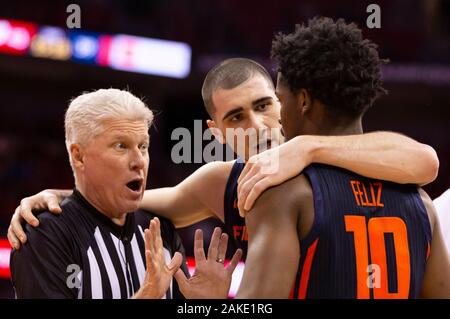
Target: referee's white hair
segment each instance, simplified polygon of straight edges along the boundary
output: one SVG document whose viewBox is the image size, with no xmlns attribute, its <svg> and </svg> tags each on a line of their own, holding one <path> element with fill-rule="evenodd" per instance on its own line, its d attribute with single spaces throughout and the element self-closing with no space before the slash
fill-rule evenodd
<svg viewBox="0 0 450 319">
<path fill-rule="evenodd" d="M 143 101 L 132 94 L 128 91 L 110 88 L 111 89 L 100 89 L 92 92 L 84 93 L 71 101 L 65 115 L 65 141 L 69 156 L 71 166 L 72 162 L 70 148 L 71 144 L 87 145 L 93 139 L 97 136 L 102 133 L 104 121 L 110 119 L 125 119 L 135 121 L 145 121 L 150 128 L 153 120 L 153 112 L 147 107 Z"/>
</svg>

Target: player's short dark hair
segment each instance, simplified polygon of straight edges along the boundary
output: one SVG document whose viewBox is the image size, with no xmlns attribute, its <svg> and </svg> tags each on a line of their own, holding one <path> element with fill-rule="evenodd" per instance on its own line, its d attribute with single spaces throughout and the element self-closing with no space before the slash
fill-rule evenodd
<svg viewBox="0 0 450 319">
<path fill-rule="evenodd" d="M 271 87 L 273 88 L 273 80 L 265 68 L 258 63 L 252 60 L 244 58 L 232 58 L 223 61 L 211 69 L 206 76 L 202 88 L 202 96 L 206 110 L 212 118 L 215 111 L 212 99 L 212 96 L 215 90 L 220 89 L 232 89 L 240 85 L 257 74 L 259 74 L 266 78 Z"/>
<path fill-rule="evenodd" d="M 278 69 L 289 88 L 293 93 L 297 93 L 299 89 L 306 89 L 313 98 L 318 100 L 324 104 L 331 115 L 353 117 L 362 115 L 373 103 L 379 96 L 388 92 L 382 87 L 381 66 L 388 61 L 379 58 L 376 44 L 367 39 L 363 39 L 361 30 L 353 23 L 348 24 L 342 19 L 335 21 L 329 18 L 321 17 L 316 17 L 308 21 L 307 25 L 296 25 L 294 32 L 286 35 L 281 33 L 277 34 L 272 43 L 271 57 L 278 63 Z"/>
</svg>

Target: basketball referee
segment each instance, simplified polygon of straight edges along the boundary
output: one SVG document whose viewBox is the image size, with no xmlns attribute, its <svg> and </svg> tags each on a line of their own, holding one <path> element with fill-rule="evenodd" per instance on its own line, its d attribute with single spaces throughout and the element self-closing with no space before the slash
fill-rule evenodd
<svg viewBox="0 0 450 319">
<path fill-rule="evenodd" d="M 146 183 L 149 160 L 148 150 L 149 142 L 148 130 L 153 120 L 153 114 L 140 99 L 128 92 L 115 89 L 103 89 L 81 95 L 71 102 L 65 116 L 65 138 L 71 166 L 74 173 L 76 189 L 63 203 L 61 207 L 64 213 L 59 216 L 46 212 L 39 215 L 41 228 L 33 228 L 28 225 L 26 229 L 29 242 L 19 251 L 13 250 L 11 257 L 11 272 L 17 298 L 183 298 L 176 283 L 172 280 L 174 274 L 180 267 L 188 275 L 186 264 L 183 260 L 184 250 L 172 224 L 167 220 L 161 218 L 161 235 L 163 239 L 163 250 L 160 254 L 166 265 L 160 276 L 154 276 L 155 261 L 146 258 L 146 252 L 155 247 L 145 232 L 154 216 L 146 212 L 136 211 L 142 198 Z M 210 271 L 218 271 L 217 266 Z M 218 281 L 215 286 L 224 284 Z"/>
</svg>

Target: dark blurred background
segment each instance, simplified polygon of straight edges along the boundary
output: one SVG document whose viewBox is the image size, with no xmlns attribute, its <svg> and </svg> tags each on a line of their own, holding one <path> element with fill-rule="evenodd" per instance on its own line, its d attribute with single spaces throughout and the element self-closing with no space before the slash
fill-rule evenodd
<svg viewBox="0 0 450 319">
<path fill-rule="evenodd" d="M 177 143 L 170 139 L 172 130 L 177 127 L 193 128 L 194 119 L 208 119 L 203 107 L 200 91 L 203 79 L 208 69 L 225 58 L 242 56 L 257 60 L 273 72 L 275 66 L 270 62 L 269 55 L 272 36 L 278 31 L 291 32 L 295 25 L 317 15 L 341 18 L 355 22 L 362 28 L 365 35 L 379 45 L 381 56 L 390 59 L 390 64 L 384 68 L 385 86 L 390 93 L 379 100 L 366 116 L 364 122 L 366 131 L 389 130 L 400 132 L 434 147 L 440 157 L 440 173 L 435 182 L 424 188 L 434 199 L 450 186 L 450 109 L 450 0 L 333 1 L 317 0 L 244 1 L 234 0 L 132 0 L 24 1 L 1 1 L 0 18 L 23 20 L 39 24 L 66 28 L 66 6 L 76 2 L 81 8 L 81 26 L 83 30 L 114 34 L 119 33 L 185 42 L 192 47 L 191 73 L 183 80 L 114 70 L 102 67 L 23 56 L 12 56 L 0 53 L 0 238 L 5 238 L 10 218 L 20 199 L 46 188 L 73 188 L 73 179 L 64 144 L 63 116 L 69 100 L 84 91 L 110 87 L 130 89 L 137 96 L 142 97 L 157 114 L 152 132 L 152 143 L 150 151 L 149 188 L 175 185 L 195 170 L 200 164 L 174 164 L 170 158 L 171 147 Z M 381 29 L 367 29 L 366 24 L 366 6 L 376 2 L 381 8 Z M 0 297 L 9 298 L 14 296 L 8 277 L 0 280 Z M 179 230 L 190 252 L 194 227 Z M 210 231 L 217 221 L 204 221 L 201 226 Z"/>
</svg>

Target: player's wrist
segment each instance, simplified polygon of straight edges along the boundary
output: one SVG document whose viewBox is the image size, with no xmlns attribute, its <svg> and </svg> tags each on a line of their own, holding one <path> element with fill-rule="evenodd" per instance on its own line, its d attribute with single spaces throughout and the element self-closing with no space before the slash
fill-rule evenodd
<svg viewBox="0 0 450 319">
<path fill-rule="evenodd" d="M 301 151 L 299 154 L 299 161 L 303 161 L 306 167 L 307 166 L 313 163 L 319 163 L 322 153 L 324 147 L 321 141 L 319 136 L 306 135 L 302 135 L 294 138 L 296 140 L 296 144 Z"/>
</svg>

